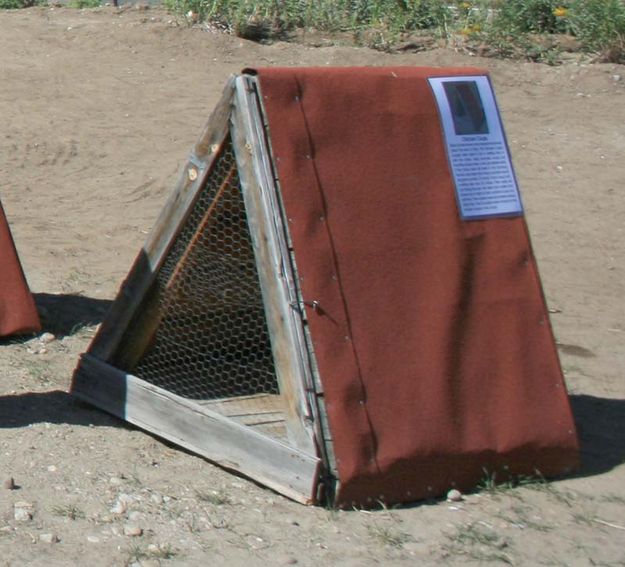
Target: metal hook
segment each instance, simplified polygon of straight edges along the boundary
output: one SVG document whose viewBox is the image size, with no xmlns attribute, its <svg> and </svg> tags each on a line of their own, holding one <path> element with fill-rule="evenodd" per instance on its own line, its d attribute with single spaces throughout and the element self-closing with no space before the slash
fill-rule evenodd
<svg viewBox="0 0 625 567">
<path fill-rule="evenodd" d="M 312 301 L 302 301 L 301 303 L 306 306 L 310 307 L 316 312 L 323 313 L 323 311 L 318 300 L 314 300 Z M 298 311 L 301 315 L 302 311 L 298 302 L 291 302 L 290 304 L 291 308 Z"/>
</svg>

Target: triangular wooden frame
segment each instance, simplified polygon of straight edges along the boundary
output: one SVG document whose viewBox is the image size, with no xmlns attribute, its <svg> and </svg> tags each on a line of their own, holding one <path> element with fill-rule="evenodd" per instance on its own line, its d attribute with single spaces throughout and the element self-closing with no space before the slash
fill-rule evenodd
<svg viewBox="0 0 625 567">
<path fill-rule="evenodd" d="M 73 378 L 72 394 L 146 430 L 192 451 L 226 468 L 235 470 L 297 501 L 311 503 L 323 500 L 333 489 L 331 446 L 322 398 L 322 389 L 315 371 L 314 357 L 307 335 L 304 307 L 297 286 L 296 272 L 285 229 L 279 193 L 274 175 L 262 109 L 255 78 L 249 74 L 231 78 L 185 166 L 179 181 L 135 262 L 112 307 L 87 352 L 82 356 Z M 190 210 L 211 174 L 213 166 L 227 137 L 231 139 L 254 252 L 288 439 L 277 439 L 261 433 L 195 401 L 187 399 L 117 368 L 114 361 L 129 326 L 138 312 L 175 238 L 186 222 Z M 147 344 L 122 347 L 139 349 L 138 356 Z"/>
</svg>

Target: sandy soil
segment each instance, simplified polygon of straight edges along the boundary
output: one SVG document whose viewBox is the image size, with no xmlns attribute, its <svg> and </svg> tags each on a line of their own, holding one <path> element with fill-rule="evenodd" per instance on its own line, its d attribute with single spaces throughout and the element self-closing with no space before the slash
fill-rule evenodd
<svg viewBox="0 0 625 567">
<path fill-rule="evenodd" d="M 26 273 L 44 317 L 45 329 L 58 337 L 43 348 L 38 338 L 0 343 L 0 478 L 14 478 L 19 490 L 0 489 L 0 565 L 212 565 L 331 565 L 503 563 L 518 565 L 625 565 L 625 266 L 623 251 L 625 112 L 625 67 L 570 62 L 558 67 L 477 59 L 448 50 L 393 55 L 334 45 L 319 47 L 281 43 L 265 46 L 176 24 L 162 11 L 75 11 L 43 8 L 0 14 L 0 193 Z M 247 65 L 483 65 L 492 72 L 522 189 L 530 227 L 582 441 L 584 466 L 573 479 L 481 491 L 456 504 L 441 501 L 394 510 L 341 512 L 301 506 L 77 402 L 67 394 L 71 374 L 156 217 L 228 76 Z"/>
</svg>

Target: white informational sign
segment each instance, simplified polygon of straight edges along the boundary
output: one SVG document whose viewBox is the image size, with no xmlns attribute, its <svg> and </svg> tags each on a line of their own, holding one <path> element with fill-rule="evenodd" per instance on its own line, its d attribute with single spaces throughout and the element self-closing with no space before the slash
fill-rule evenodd
<svg viewBox="0 0 625 567">
<path fill-rule="evenodd" d="M 487 76 L 454 76 L 429 79 L 440 113 L 448 155 L 455 186 L 460 215 L 463 220 L 470 220 L 501 216 L 515 216 L 523 213 L 519 192 L 492 87 Z"/>
</svg>

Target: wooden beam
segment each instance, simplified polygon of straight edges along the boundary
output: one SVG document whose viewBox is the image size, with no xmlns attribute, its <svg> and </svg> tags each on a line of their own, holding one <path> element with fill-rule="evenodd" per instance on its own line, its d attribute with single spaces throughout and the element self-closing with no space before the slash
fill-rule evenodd
<svg viewBox="0 0 625 567">
<path fill-rule="evenodd" d="M 275 213 L 271 199 L 275 189 L 268 161 L 268 151 L 264 142 L 264 135 L 259 129 L 259 110 L 254 90 L 249 88 L 246 76 L 236 78 L 236 91 L 232 117 L 232 137 L 257 267 L 280 393 L 285 402 L 285 415 L 289 439 L 301 450 L 310 454 L 317 454 L 312 425 L 313 417 L 306 391 L 306 368 L 299 349 L 296 326 L 302 323 L 295 320 L 291 301 L 296 299 L 290 294 L 287 278 L 287 270 L 281 250 L 280 240 L 284 238 L 283 233 L 277 229 Z"/>
<path fill-rule="evenodd" d="M 320 460 L 276 440 L 256 432 L 198 404 L 121 371 L 86 353 L 81 359 L 73 380 L 72 391 L 74 395 L 156 435 L 198 454 L 225 468 L 237 471 L 297 501 L 307 504 L 314 503 L 317 483 L 320 472 Z"/>
<path fill-rule="evenodd" d="M 157 297 L 150 297 L 149 301 L 137 315 L 133 323 L 133 333 L 119 344 L 114 356 L 115 366 L 127 369 L 133 369 L 153 342 L 164 315 L 177 299 L 172 290 L 178 277 L 183 273 L 190 257 L 209 224 L 214 218 L 215 209 L 236 173 L 235 165 L 233 165 L 221 184 L 214 198 L 199 223 L 191 240 L 176 265 L 163 290 L 158 290 Z"/>
<path fill-rule="evenodd" d="M 256 78 L 248 74 L 236 78 L 236 93 L 233 114 L 233 138 L 237 136 L 237 159 L 248 215 L 259 227 L 258 236 L 254 244 L 265 305 L 278 376 L 281 390 L 284 385 L 289 393 L 291 419 L 286 418 L 289 425 L 303 419 L 308 435 L 312 434 L 317 452 L 322 457 L 326 469 L 336 476 L 336 466 L 325 408 L 322 402 L 323 390 L 319 379 L 311 341 L 309 340 L 305 312 L 297 282 L 297 272 L 287 228 L 279 186 L 272 163 L 270 141 L 264 117 L 260 87 Z M 260 275 L 260 266 L 265 268 Z"/>
</svg>

